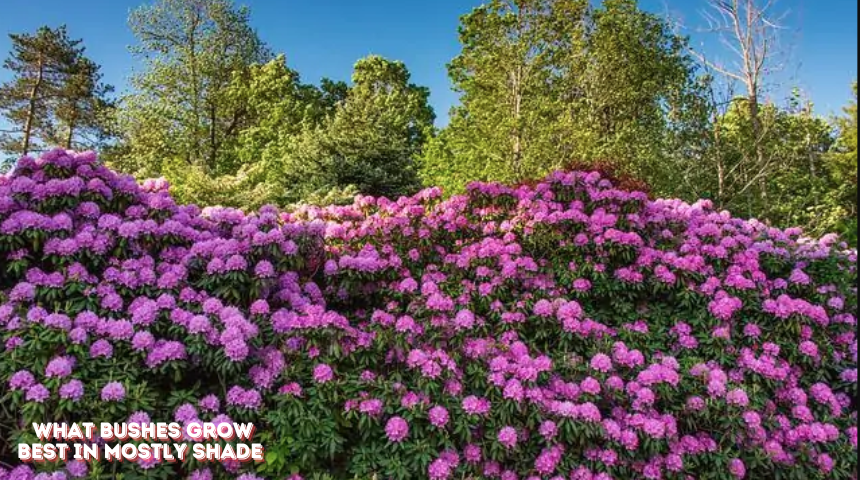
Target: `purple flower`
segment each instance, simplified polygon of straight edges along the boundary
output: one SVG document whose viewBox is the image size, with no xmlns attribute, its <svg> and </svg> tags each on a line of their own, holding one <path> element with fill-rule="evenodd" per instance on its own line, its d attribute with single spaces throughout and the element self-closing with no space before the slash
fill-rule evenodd
<svg viewBox="0 0 860 480">
<path fill-rule="evenodd" d="M 211 470 L 208 468 L 202 468 L 193 471 L 189 476 L 187 480 L 212 480 L 213 476 Z"/>
<path fill-rule="evenodd" d="M 61 398 L 66 399 L 70 399 L 74 401 L 78 401 L 83 397 L 84 391 L 84 387 L 83 383 L 79 380 L 73 379 L 64 384 L 60 387 L 59 394 Z"/>
<path fill-rule="evenodd" d="M 185 403 L 176 408 L 174 414 L 174 418 L 177 422 L 184 423 L 193 419 L 197 418 L 197 411 L 193 405 L 189 403 Z"/>
<path fill-rule="evenodd" d="M 552 440 L 557 434 L 557 427 L 556 423 L 550 420 L 546 420 L 540 425 L 539 430 L 540 435 L 544 437 L 547 440 Z"/>
<path fill-rule="evenodd" d="M 746 468 L 744 462 L 740 459 L 734 458 L 729 461 L 729 472 L 736 478 L 741 479 L 746 476 Z"/>
<path fill-rule="evenodd" d="M 132 414 L 126 422 L 130 424 L 134 423 L 139 425 L 143 425 L 151 422 L 150 416 L 145 412 L 141 411 L 137 411 Z"/>
<path fill-rule="evenodd" d="M 516 430 L 513 427 L 507 426 L 502 428 L 499 432 L 497 436 L 498 441 L 507 448 L 510 449 L 515 447 L 517 443 L 518 439 Z"/>
<path fill-rule="evenodd" d="M 451 466 L 443 459 L 439 458 L 430 463 L 428 470 L 428 475 L 431 480 L 446 480 L 451 477 L 452 473 Z"/>
<path fill-rule="evenodd" d="M 72 460 L 65 464 L 66 470 L 71 477 L 77 478 L 81 478 L 86 476 L 89 471 L 87 463 L 83 461 L 79 460 Z"/>
<path fill-rule="evenodd" d="M 611 370 L 613 367 L 611 358 L 607 355 L 602 353 L 598 353 L 591 358 L 590 367 L 595 370 L 605 373 Z"/>
<path fill-rule="evenodd" d="M 800 352 L 804 355 L 814 358 L 819 358 L 818 346 L 814 342 L 806 340 L 800 343 L 798 348 Z"/>
<path fill-rule="evenodd" d="M 396 443 L 400 442 L 408 436 L 409 432 L 409 427 L 407 421 L 400 417 L 393 417 L 388 420 L 385 427 L 385 431 L 389 441 Z"/>
<path fill-rule="evenodd" d="M 334 375 L 333 371 L 331 367 L 325 364 L 319 364 L 314 367 L 313 374 L 313 378 L 315 382 L 321 384 L 326 383 L 334 379 Z"/>
<path fill-rule="evenodd" d="M 25 397 L 27 401 L 33 401 L 31 402 L 41 403 L 49 397 L 50 393 L 46 387 L 41 384 L 37 383 L 27 388 L 26 395 Z"/>
<path fill-rule="evenodd" d="M 20 370 L 15 373 L 10 377 L 9 384 L 10 389 L 14 391 L 17 390 L 25 390 L 34 385 L 35 383 L 35 379 L 33 375 L 28 371 L 24 370 Z"/>
<path fill-rule="evenodd" d="M 740 407 L 746 407 L 749 403 L 749 399 L 745 391 L 741 389 L 733 389 L 726 394 L 726 400 L 728 404 Z"/>
<path fill-rule="evenodd" d="M 153 336 L 150 332 L 146 331 L 141 331 L 134 334 L 132 338 L 131 344 L 133 349 L 137 351 L 145 350 L 149 348 L 155 344 L 155 340 Z"/>
<path fill-rule="evenodd" d="M 101 391 L 101 399 L 104 401 L 122 401 L 125 397 L 126 393 L 123 386 L 120 382 L 114 381 L 110 382 L 103 387 Z"/>
<path fill-rule="evenodd" d="M 431 424 L 438 428 L 444 428 L 447 424 L 449 420 L 449 414 L 447 410 L 443 407 L 438 405 L 431 408 L 428 412 L 428 416 Z"/>
<path fill-rule="evenodd" d="M 490 402 L 485 399 L 482 399 L 475 396 L 468 396 L 462 400 L 462 407 L 466 413 L 473 415 L 484 415 L 490 412 Z"/>
<path fill-rule="evenodd" d="M 74 358 L 69 356 L 60 356 L 52 359 L 48 364 L 45 371 L 45 377 L 66 377 L 72 373 Z"/>
<path fill-rule="evenodd" d="M 219 411 L 220 407 L 220 402 L 217 396 L 211 394 L 202 398 L 198 403 L 199 408 L 204 411 L 215 412 Z"/>
<path fill-rule="evenodd" d="M 90 348 L 90 357 L 93 358 L 100 358 L 98 357 L 111 358 L 113 355 L 113 348 L 111 344 L 107 340 L 101 339 L 93 343 Z"/>
</svg>

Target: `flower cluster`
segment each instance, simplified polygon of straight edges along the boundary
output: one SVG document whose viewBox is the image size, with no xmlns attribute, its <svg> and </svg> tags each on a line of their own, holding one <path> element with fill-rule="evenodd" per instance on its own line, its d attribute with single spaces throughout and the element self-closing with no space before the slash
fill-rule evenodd
<svg viewBox="0 0 860 480">
<path fill-rule="evenodd" d="M 202 468 L 185 463 L 123 463 L 118 471 L 169 478 L 342 478 L 519 479 L 856 478 L 857 419 L 856 254 L 828 236 L 818 241 L 714 210 L 708 201 L 649 200 L 644 194 L 619 190 L 595 172 L 556 172 L 533 186 L 473 184 L 466 194 L 445 199 L 437 188 L 396 200 L 358 196 L 350 206 L 304 207 L 287 213 L 268 206 L 255 213 L 174 204 L 162 179 L 139 184 L 102 166 L 93 154 L 56 150 L 36 159 L 23 157 L 10 177 L 0 177 L 0 378 L 3 384 L 0 438 L 21 439 L 31 421 L 252 421 L 278 459 L 259 468 L 230 461 Z M 76 478 L 89 474 L 85 463 L 60 465 L 21 466 L 0 471 L 0 478 Z"/>
</svg>

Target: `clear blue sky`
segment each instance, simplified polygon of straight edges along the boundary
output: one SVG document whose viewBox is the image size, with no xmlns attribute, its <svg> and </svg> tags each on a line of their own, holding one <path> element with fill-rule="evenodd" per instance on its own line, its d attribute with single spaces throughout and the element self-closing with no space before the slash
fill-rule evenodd
<svg viewBox="0 0 860 480">
<path fill-rule="evenodd" d="M 415 83 L 429 87 L 432 93 L 431 100 L 438 117 L 437 124 L 446 124 L 448 109 L 458 101 L 451 89 L 444 66 L 460 51 L 457 36 L 458 17 L 480 4 L 478 0 L 239 0 L 252 8 L 252 24 L 275 52 L 284 52 L 291 67 L 297 69 L 306 82 L 318 82 L 321 77 L 348 80 L 354 62 L 365 55 L 376 54 L 404 61 L 411 72 Z M 800 86 L 814 101 L 818 112 L 825 115 L 836 113 L 849 98 L 850 84 L 857 76 L 857 0 L 780 0 L 780 8 L 790 10 L 785 39 L 792 46 L 788 69 L 782 72 L 772 94 L 778 99 L 793 86 Z M 0 54 L 5 58 L 9 49 L 8 33 L 31 31 L 44 24 L 55 26 L 66 23 L 73 38 L 83 38 L 90 56 L 102 66 L 106 81 L 117 86 L 121 94 L 128 75 L 136 65 L 126 47 L 134 42 L 125 20 L 129 11 L 145 1 L 141 0 L 0 0 Z M 704 0 L 642 0 L 642 8 L 660 13 L 670 12 L 672 16 L 690 25 L 703 25 L 699 10 L 705 5 Z M 709 56 L 721 56 L 719 46 L 708 42 Z M 687 31 L 696 45 L 703 39 L 692 29 Z M 0 82 L 8 78 L 8 73 L 0 69 Z"/>
</svg>

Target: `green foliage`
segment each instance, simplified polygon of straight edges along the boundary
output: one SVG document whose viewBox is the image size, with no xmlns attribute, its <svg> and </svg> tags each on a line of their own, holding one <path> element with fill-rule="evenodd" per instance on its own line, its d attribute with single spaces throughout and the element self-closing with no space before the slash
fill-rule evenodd
<svg viewBox="0 0 860 480">
<path fill-rule="evenodd" d="M 685 198 L 710 198 L 718 207 L 746 217 L 753 217 L 776 226 L 802 226 L 808 235 L 819 236 L 831 232 L 842 233 L 849 242 L 856 242 L 856 234 L 850 234 L 852 221 L 856 223 L 856 210 L 853 199 L 856 194 L 856 173 L 853 174 L 855 190 L 851 191 L 851 182 L 840 179 L 838 158 L 845 158 L 850 166 L 850 148 L 839 148 L 842 139 L 834 143 L 833 128 L 825 119 L 813 114 L 811 103 L 804 103 L 796 93 L 785 108 L 772 103 L 759 105 L 760 135 L 756 140 L 746 98 L 735 98 L 723 113 L 712 107 L 713 120 L 702 126 L 702 140 L 696 144 L 692 142 L 675 157 L 676 185 L 658 193 Z M 764 162 L 757 160 L 760 149 Z M 850 106 L 849 117 L 841 121 L 850 123 Z"/>
<path fill-rule="evenodd" d="M 591 9 L 586 1 L 561 1 L 533 0 L 516 2 L 495 0 L 462 17 L 460 29 L 462 51 L 449 66 L 449 75 L 460 95 L 462 105 L 453 111 L 450 125 L 429 144 L 422 162 L 422 176 L 426 184 L 439 185 L 456 192 L 471 180 L 519 181 L 540 176 L 571 161 L 607 160 L 624 170 L 658 182 L 667 176 L 662 160 L 668 138 L 684 130 L 692 118 L 681 114 L 700 94 L 691 58 L 686 54 L 685 41 L 672 33 L 665 19 L 639 10 L 633 1 L 613 0 Z"/>
<path fill-rule="evenodd" d="M 267 60 L 272 57 L 249 24 L 249 11 L 246 7 L 237 8 L 228 0 L 160 0 L 155 3 L 138 8 L 130 15 L 129 24 L 139 43 L 131 49 L 144 63 L 144 69 L 132 77 L 133 92 L 123 98 L 118 123 L 123 136 L 124 148 L 113 155 L 112 164 L 120 169 L 143 176 L 158 176 L 164 172 L 163 162 L 181 158 L 187 165 L 200 167 L 209 175 L 236 174 L 236 164 L 231 159 L 231 146 L 247 120 L 245 107 L 228 94 L 235 75 L 241 74 L 253 63 Z"/>
<path fill-rule="evenodd" d="M 829 225 L 834 225 L 849 241 L 853 245 L 857 245 L 857 174 L 858 170 L 857 157 L 857 81 L 852 86 L 853 99 L 844 109 L 844 116 L 837 119 L 836 124 L 839 134 L 831 150 L 825 159 L 827 171 L 833 183 L 833 190 L 828 192 L 825 202 L 834 206 Z"/>
<path fill-rule="evenodd" d="M 309 197 L 324 198 L 330 193 L 333 198 L 343 198 L 343 192 L 354 191 L 370 195 L 395 196 L 413 192 L 419 184 L 413 162 L 431 131 L 434 114 L 429 104 L 429 90 L 410 83 L 409 73 L 404 64 L 370 55 L 356 63 L 351 86 L 326 80 L 316 92 L 290 79 L 287 72 L 260 71 L 264 75 L 280 77 L 281 100 L 276 104 L 267 103 L 263 110 L 272 112 L 261 115 L 262 122 L 242 134 L 238 156 L 250 163 L 257 159 L 263 182 L 271 186 L 272 196 L 265 201 L 284 204 L 306 201 Z M 253 92 L 248 98 L 254 98 L 260 92 Z"/>
</svg>

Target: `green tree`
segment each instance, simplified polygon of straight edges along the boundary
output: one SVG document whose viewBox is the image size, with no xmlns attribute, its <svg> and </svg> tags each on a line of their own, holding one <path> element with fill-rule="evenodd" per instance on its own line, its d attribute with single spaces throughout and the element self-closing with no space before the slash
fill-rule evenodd
<svg viewBox="0 0 860 480">
<path fill-rule="evenodd" d="M 835 181 L 851 186 L 856 192 L 857 178 L 857 138 L 858 134 L 857 113 L 857 82 L 853 82 L 852 87 L 853 98 L 843 110 L 844 116 L 836 119 L 836 124 L 839 134 L 836 142 L 828 158 L 828 166 Z M 851 198 L 855 198 L 856 194 L 850 194 Z"/>
<path fill-rule="evenodd" d="M 422 173 L 426 183 L 458 188 L 470 180 L 487 180 L 516 181 L 534 174 L 535 170 L 562 162 L 557 147 L 561 136 L 558 127 L 563 89 L 562 77 L 567 74 L 562 68 L 563 51 L 581 52 L 585 26 L 584 21 L 587 4 L 585 0 L 494 0 L 461 17 L 459 32 L 462 51 L 448 66 L 449 75 L 456 91 L 460 93 L 460 105 L 452 111 L 450 124 L 429 147 L 423 162 Z"/>
<path fill-rule="evenodd" d="M 346 202 L 357 193 L 392 197 L 413 192 L 420 186 L 414 164 L 432 130 L 434 114 L 429 104 L 429 90 L 411 83 L 409 71 L 403 63 L 372 56 L 359 60 L 355 65 L 351 84 L 324 79 L 318 87 L 301 83 L 299 75 L 285 64 L 283 55 L 274 60 L 237 73 L 225 93 L 229 103 L 242 109 L 246 124 L 238 134 L 233 152 L 236 165 L 235 171 L 214 175 L 197 166 L 189 166 L 180 161 L 166 163 L 163 171 L 172 184 L 174 194 L 180 201 L 233 206 L 250 209 L 268 203 L 287 205 L 305 202 Z"/>
<path fill-rule="evenodd" d="M 570 71 L 579 73 L 566 77 L 566 90 L 577 93 L 571 101 L 566 101 L 571 107 L 568 137 L 576 139 L 568 156 L 581 160 L 602 160 L 627 173 L 646 180 L 658 193 L 669 193 L 674 187 L 674 173 L 667 165 L 667 158 L 675 154 L 666 147 L 676 145 L 675 137 L 687 138 L 691 132 L 698 133 L 702 123 L 701 112 L 694 107 L 701 101 L 702 87 L 694 60 L 688 53 L 686 40 L 673 33 L 668 22 L 662 17 L 640 10 L 634 0 L 606 0 L 591 12 L 585 54 L 574 53 L 564 60 Z"/>
<path fill-rule="evenodd" d="M 88 58 L 80 56 L 71 67 L 55 102 L 55 123 L 45 136 L 49 143 L 69 149 L 83 150 L 103 147 L 112 138 L 111 121 L 114 110 L 114 102 L 107 96 L 113 91 L 113 87 L 101 82 L 100 66 Z"/>
<path fill-rule="evenodd" d="M 229 100 L 229 88 L 237 72 L 244 72 L 251 64 L 268 61 L 272 56 L 249 24 L 249 10 L 245 7 L 236 8 L 230 0 L 160 0 L 139 8 L 130 15 L 129 24 L 139 43 L 131 51 L 143 60 L 144 69 L 133 76 L 131 82 L 135 92 L 123 98 L 118 122 L 124 144 L 113 163 L 124 170 L 144 175 L 157 175 L 162 173 L 165 161 L 182 161 L 188 166 L 197 166 L 214 175 L 235 173 L 238 166 L 232 151 L 234 143 L 247 121 L 246 108 Z"/>
<path fill-rule="evenodd" d="M 281 153 L 277 146 L 289 144 L 306 128 L 315 126 L 334 110 L 334 102 L 322 90 L 310 85 L 302 84 L 298 73 L 287 66 L 283 54 L 265 64 L 255 64 L 244 70 L 234 72 L 234 77 L 225 91 L 225 101 L 244 117 L 243 126 L 237 134 L 232 152 L 235 172 L 214 175 L 201 165 L 188 165 L 183 161 L 174 161 L 164 164 L 162 173 L 170 180 L 174 197 L 181 202 L 249 208 L 255 208 L 265 203 L 278 201 L 287 185 L 279 180 L 281 174 L 271 169 L 273 152 Z M 324 82 L 324 87 L 337 90 L 333 82 Z"/>
<path fill-rule="evenodd" d="M 826 157 L 826 165 L 827 171 L 833 183 L 833 188 L 828 194 L 826 201 L 831 206 L 829 218 L 835 229 L 840 232 L 852 245 L 857 246 L 857 174 L 858 170 L 857 155 L 857 136 L 858 132 L 857 113 L 857 81 L 852 84 L 853 98 L 843 110 L 844 115 L 836 119 L 836 126 L 838 130 L 838 136 L 831 150 Z"/>
<path fill-rule="evenodd" d="M 334 112 L 335 105 L 347 95 L 339 90 L 347 89 L 346 84 L 325 79 L 320 88 L 301 83 L 299 74 L 287 66 L 283 55 L 279 55 L 276 59 L 264 64 L 252 65 L 247 71 L 236 75 L 227 92 L 227 97 L 231 103 L 244 110 L 244 114 L 247 118 L 247 126 L 240 131 L 237 140 L 237 157 L 241 164 L 246 165 L 257 161 L 265 155 L 270 146 L 274 145 L 298 134 L 307 126 L 317 125 Z"/>
<path fill-rule="evenodd" d="M 63 90 L 77 78 L 72 73 L 73 66 L 81 59 L 83 50 L 80 45 L 81 41 L 69 38 L 65 25 L 55 29 L 48 27 L 40 27 L 35 34 L 10 34 L 12 49 L 3 67 L 14 75 L 9 81 L 0 86 L 0 111 L 11 127 L 0 136 L 0 151 L 18 155 L 25 155 L 42 148 L 37 135 L 54 131 L 55 125 L 54 113 L 56 109 L 55 101 L 63 96 Z M 52 139 L 41 139 L 48 142 Z"/>
<path fill-rule="evenodd" d="M 297 101 L 274 107 L 283 113 L 281 119 L 256 133 L 256 138 L 265 140 L 251 142 L 253 154 L 244 156 L 261 158 L 260 163 L 250 168 L 263 173 L 274 195 L 269 201 L 286 204 L 323 198 L 342 201 L 357 193 L 392 197 L 414 192 L 420 186 L 414 164 L 432 130 L 434 112 L 430 106 L 428 89 L 412 84 L 408 70 L 402 62 L 391 61 L 377 56 L 370 56 L 355 63 L 351 86 L 325 79 L 317 93 L 306 92 L 305 87 L 298 87 Z"/>
<path fill-rule="evenodd" d="M 691 201 L 700 198 L 712 199 L 718 209 L 726 209 L 737 215 L 755 218 L 779 227 L 800 226 L 813 235 L 824 233 L 834 226 L 833 221 L 825 219 L 834 213 L 827 199 L 834 185 L 826 169 L 826 154 L 833 144 L 832 127 L 825 119 L 813 114 L 812 104 L 795 92 L 784 107 L 770 102 L 757 106 L 757 126 L 753 125 L 747 96 L 738 96 L 730 100 L 724 111 L 711 104 L 713 119 L 704 132 L 704 140 L 685 158 L 681 158 L 675 163 L 677 184 L 674 194 Z M 760 153 L 765 163 L 756 161 Z"/>
<path fill-rule="evenodd" d="M 634 0 L 607 0 L 601 7 L 591 8 L 586 0 L 494 0 L 462 17 L 460 27 L 461 53 L 449 64 L 449 75 L 461 97 L 461 105 L 452 111 L 450 125 L 431 141 L 422 160 L 422 180 L 457 192 L 470 180 L 518 181 L 543 175 L 572 161 L 610 161 L 623 171 L 657 179 L 667 179 L 663 161 L 671 136 L 687 130 L 689 103 L 701 96 L 692 59 L 687 53 L 685 40 L 673 34 L 665 20 L 638 9 Z"/>
</svg>

